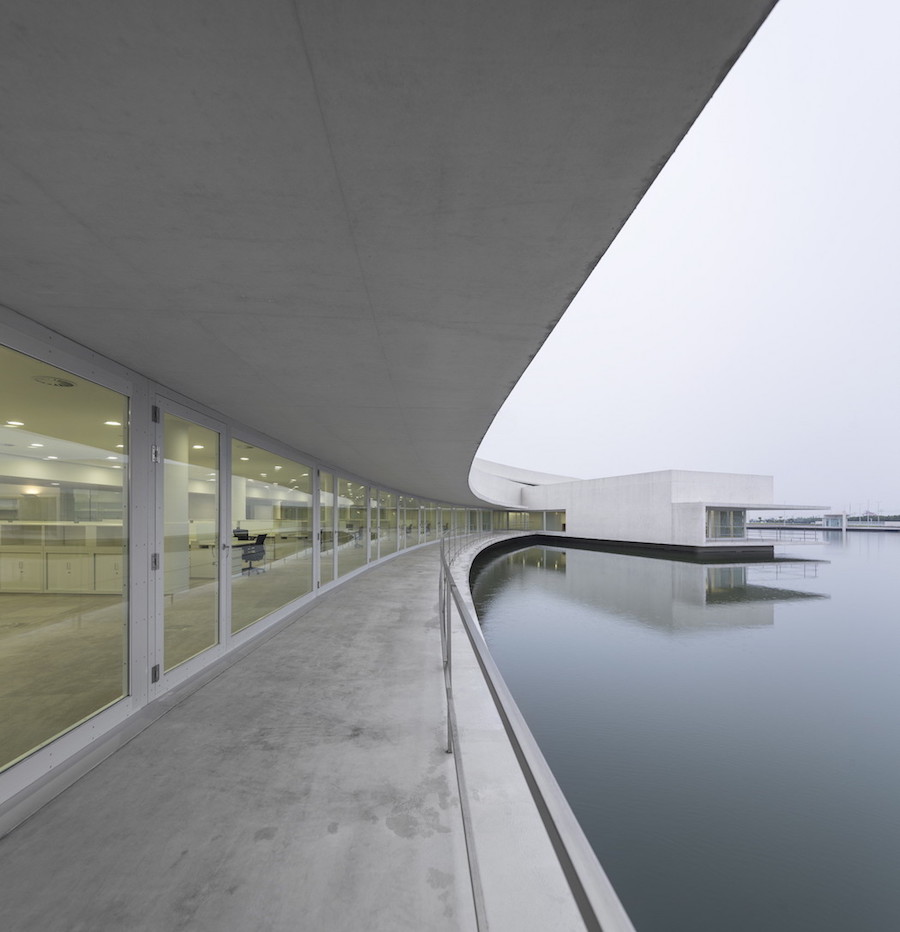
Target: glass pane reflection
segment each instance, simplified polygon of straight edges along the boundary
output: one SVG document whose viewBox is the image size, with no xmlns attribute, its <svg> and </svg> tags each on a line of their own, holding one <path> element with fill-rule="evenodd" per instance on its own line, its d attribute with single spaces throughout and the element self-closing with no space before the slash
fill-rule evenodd
<svg viewBox="0 0 900 932">
<path fill-rule="evenodd" d="M 218 522 L 219 436 L 217 432 L 166 412 L 164 419 L 164 545 L 163 568 L 164 606 L 164 669 L 168 671 L 218 642 L 218 605 L 219 545 Z"/>
<path fill-rule="evenodd" d="M 0 771 L 128 694 L 126 494 L 128 400 L 124 395 L 4 347 L 0 347 L 0 578 Z"/>
<path fill-rule="evenodd" d="M 312 590 L 312 484 L 310 467 L 234 438 L 232 442 L 232 533 L 230 555 L 231 603 L 232 607 L 231 628 L 233 633 L 242 630 L 275 610 Z"/>
</svg>

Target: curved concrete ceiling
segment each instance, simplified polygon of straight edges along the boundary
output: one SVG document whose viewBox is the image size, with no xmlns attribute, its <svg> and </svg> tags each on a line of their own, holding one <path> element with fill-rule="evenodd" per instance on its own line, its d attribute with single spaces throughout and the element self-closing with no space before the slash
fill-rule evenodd
<svg viewBox="0 0 900 932">
<path fill-rule="evenodd" d="M 0 303 L 268 435 L 381 484 L 449 502 L 474 502 L 466 480 L 476 448 L 505 397 L 771 6 L 773 1 L 562 0 L 552 3 L 470 0 L 165 0 L 149 3 L 7 0 L 2 9 L 0 173 Z"/>
</svg>

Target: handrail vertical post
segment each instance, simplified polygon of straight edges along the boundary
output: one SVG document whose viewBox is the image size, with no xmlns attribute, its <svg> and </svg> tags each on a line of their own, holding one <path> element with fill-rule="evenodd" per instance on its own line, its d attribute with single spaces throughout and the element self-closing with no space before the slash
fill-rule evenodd
<svg viewBox="0 0 900 932">
<path fill-rule="evenodd" d="M 447 753 L 452 753 L 453 745 L 451 708 L 452 698 L 452 638 L 451 633 L 452 629 L 451 618 L 452 604 L 449 578 L 445 584 L 446 614 L 446 667 L 447 717 Z"/>
</svg>

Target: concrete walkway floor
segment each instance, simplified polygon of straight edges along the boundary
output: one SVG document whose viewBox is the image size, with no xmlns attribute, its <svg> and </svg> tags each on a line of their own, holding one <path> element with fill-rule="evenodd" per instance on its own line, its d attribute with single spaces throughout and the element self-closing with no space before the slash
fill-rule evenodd
<svg viewBox="0 0 900 932">
<path fill-rule="evenodd" d="M 15 932 L 167 932 L 186 928 L 198 932 L 388 930 L 473 930 L 475 921 L 453 757 L 445 753 L 445 708 L 437 608 L 438 550 L 432 546 L 403 555 L 328 592 L 289 625 L 186 699 L 0 841 L 0 926 Z"/>
</svg>

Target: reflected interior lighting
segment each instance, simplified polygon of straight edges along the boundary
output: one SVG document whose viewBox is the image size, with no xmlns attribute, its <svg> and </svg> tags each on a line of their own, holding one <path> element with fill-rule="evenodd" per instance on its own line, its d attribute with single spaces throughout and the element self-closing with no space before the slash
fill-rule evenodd
<svg viewBox="0 0 900 932">
<path fill-rule="evenodd" d="M 103 423 L 107 426 L 122 426 L 121 422 L 113 420 L 108 420 Z"/>
<path fill-rule="evenodd" d="M 112 455 L 110 455 L 105 458 L 108 460 L 118 460 L 118 456 Z"/>
<path fill-rule="evenodd" d="M 194 444 L 193 446 L 192 444 L 192 449 L 199 450 L 205 449 L 204 448 L 204 446 L 199 444 Z"/>
<path fill-rule="evenodd" d="M 41 448 L 45 445 L 44 444 L 35 442 L 36 443 L 31 443 L 30 442 L 29 447 L 34 448 Z"/>
<path fill-rule="evenodd" d="M 30 487 L 23 489 L 23 494 L 28 495 L 39 495 L 41 490 L 37 488 Z"/>
<path fill-rule="evenodd" d="M 44 458 L 47 460 L 56 460 L 59 458 L 58 457 L 53 455 L 49 455 Z"/>
<path fill-rule="evenodd" d="M 243 461 L 249 461 L 249 457 L 240 457 L 240 460 Z"/>
<path fill-rule="evenodd" d="M 11 420 L 8 420 L 6 423 L 7 426 L 17 427 L 24 426 L 24 422 Z"/>
</svg>

